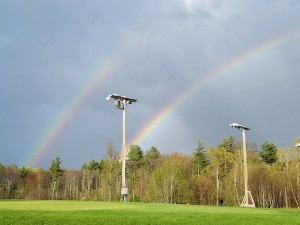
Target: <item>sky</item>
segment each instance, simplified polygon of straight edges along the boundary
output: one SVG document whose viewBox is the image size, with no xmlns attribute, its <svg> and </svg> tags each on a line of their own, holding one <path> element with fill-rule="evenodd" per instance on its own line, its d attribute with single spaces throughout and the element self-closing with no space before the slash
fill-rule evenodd
<svg viewBox="0 0 300 225">
<path fill-rule="evenodd" d="M 200 139 L 207 145 L 216 146 L 226 137 L 233 136 L 240 141 L 242 133 L 229 127 L 229 123 L 238 122 L 252 129 L 246 133 L 247 141 L 254 142 L 259 146 L 266 140 L 280 147 L 289 147 L 300 134 L 299 118 L 300 112 L 299 98 L 300 94 L 300 1 L 294 0 L 228 0 L 154 0 L 150 1 L 132 0 L 85 0 L 1 1 L 0 14 L 0 163 L 7 165 L 14 163 L 18 166 L 24 166 L 48 168 L 54 158 L 61 157 L 63 168 L 76 169 L 93 160 L 99 160 L 104 157 L 108 143 L 112 143 L 116 152 L 121 152 L 122 132 L 122 110 L 115 109 L 113 102 L 106 101 L 107 95 L 116 93 L 139 100 L 126 108 L 126 145 L 138 144 L 144 152 L 154 146 L 162 153 L 178 152 L 191 155 Z"/>
</svg>

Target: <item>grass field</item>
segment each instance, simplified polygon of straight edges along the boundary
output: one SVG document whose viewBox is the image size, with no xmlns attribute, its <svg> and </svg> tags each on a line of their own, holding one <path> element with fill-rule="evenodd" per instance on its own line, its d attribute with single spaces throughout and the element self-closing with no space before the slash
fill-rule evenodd
<svg viewBox="0 0 300 225">
<path fill-rule="evenodd" d="M 281 225 L 290 224 L 300 224 L 300 211 L 295 209 L 291 210 L 283 209 L 259 209 L 232 207 L 181 205 L 134 203 L 106 202 L 72 201 L 6 201 L 0 201 L 0 224 L 7 225 L 11 224 L 15 225 L 19 224 L 26 225 L 32 224 L 41 225 L 64 225 L 87 224 L 91 225 L 96 224 L 121 224 L 119 225 L 136 224 L 140 225 L 149 224 L 160 224 L 164 225 L 171 224 L 202 224 L 209 225 L 222 224 L 227 225 L 243 224 L 248 225 L 253 224 L 272 225 L 277 224 Z"/>
</svg>

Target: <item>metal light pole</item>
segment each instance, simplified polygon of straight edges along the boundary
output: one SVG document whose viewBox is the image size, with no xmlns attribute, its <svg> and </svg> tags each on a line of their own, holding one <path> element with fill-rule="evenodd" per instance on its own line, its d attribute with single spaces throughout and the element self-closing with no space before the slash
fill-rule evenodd
<svg viewBox="0 0 300 225">
<path fill-rule="evenodd" d="M 245 130 L 250 130 L 250 128 L 244 126 L 236 123 L 234 123 L 230 124 L 230 127 L 235 128 L 236 128 L 242 131 L 242 144 L 243 148 L 244 168 L 244 185 L 245 194 L 241 207 L 255 207 L 255 204 L 252 196 L 250 191 L 248 189 L 248 177 L 247 160 L 246 141 Z"/>
<path fill-rule="evenodd" d="M 122 132 L 122 150 L 121 154 L 122 166 L 122 178 L 121 197 L 121 201 L 123 202 L 127 202 L 128 200 L 128 189 L 126 183 L 126 171 L 125 173 L 126 167 L 126 119 L 126 108 L 127 104 L 133 104 L 131 103 L 138 101 L 135 99 L 129 98 L 124 96 L 120 96 L 116 94 L 112 94 L 107 97 L 106 100 L 111 101 L 113 98 L 114 100 L 114 104 L 117 109 L 121 109 L 123 113 Z"/>
<path fill-rule="evenodd" d="M 300 183 L 300 179 L 299 166 L 299 151 L 298 151 L 300 147 L 300 143 L 297 143 L 295 146 L 296 150 L 297 162 L 297 174 L 298 172 L 297 181 L 297 185 L 298 187 Z"/>
</svg>

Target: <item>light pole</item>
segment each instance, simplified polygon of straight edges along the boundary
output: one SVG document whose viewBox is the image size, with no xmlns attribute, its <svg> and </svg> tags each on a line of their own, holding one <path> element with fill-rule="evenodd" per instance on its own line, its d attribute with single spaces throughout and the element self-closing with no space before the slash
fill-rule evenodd
<svg viewBox="0 0 300 225">
<path fill-rule="evenodd" d="M 297 162 L 297 171 L 298 175 L 297 178 L 297 185 L 298 187 L 300 183 L 300 179 L 299 166 L 299 153 L 298 149 L 300 148 L 300 143 L 297 143 L 295 146 L 296 150 Z"/>
<path fill-rule="evenodd" d="M 244 164 L 244 182 L 245 186 L 244 187 L 245 191 L 245 195 L 241 205 L 241 207 L 255 207 L 255 204 L 252 196 L 250 191 L 248 189 L 248 177 L 247 160 L 246 143 L 245 130 L 250 130 L 250 128 L 244 126 L 236 123 L 234 123 L 230 124 L 230 127 L 235 128 L 236 128 L 242 131 L 243 152 Z"/>
<path fill-rule="evenodd" d="M 122 165 L 122 178 L 121 197 L 121 201 L 126 202 L 128 201 L 128 189 L 126 183 L 125 167 L 126 163 L 126 141 L 125 137 L 126 129 L 126 122 L 125 111 L 127 104 L 133 104 L 131 103 L 138 101 L 135 99 L 129 98 L 124 96 L 120 96 L 116 94 L 111 94 L 105 99 L 109 101 L 112 101 L 110 100 L 114 99 L 114 104 L 117 109 L 121 109 L 123 112 L 122 132 L 122 151 L 121 155 Z"/>
</svg>

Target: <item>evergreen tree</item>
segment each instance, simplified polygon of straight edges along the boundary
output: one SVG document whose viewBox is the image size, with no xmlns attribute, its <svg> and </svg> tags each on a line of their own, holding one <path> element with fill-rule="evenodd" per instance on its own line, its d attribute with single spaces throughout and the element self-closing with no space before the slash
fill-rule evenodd
<svg viewBox="0 0 300 225">
<path fill-rule="evenodd" d="M 157 149 L 157 148 L 153 146 L 149 149 L 151 150 L 146 151 L 146 157 L 153 160 L 156 159 L 160 158 L 161 154 L 160 153 Z"/>
<path fill-rule="evenodd" d="M 234 147 L 235 139 L 233 136 L 229 136 L 229 137 L 224 138 L 221 143 L 218 147 L 221 147 L 226 148 L 224 149 L 228 152 L 232 152 L 234 151 Z"/>
<path fill-rule="evenodd" d="M 130 149 L 128 153 L 128 163 L 130 167 L 132 164 L 137 165 L 139 164 L 144 154 L 140 146 L 136 145 L 132 145 L 131 144 Z"/>
<path fill-rule="evenodd" d="M 156 147 L 153 146 L 149 149 L 151 150 L 146 151 L 145 159 L 145 163 L 148 169 L 149 174 L 151 172 L 152 172 L 160 165 L 161 161 L 161 155 L 159 151 L 158 151 Z"/>
<path fill-rule="evenodd" d="M 266 141 L 262 144 L 261 149 L 259 153 L 259 155 L 263 160 L 264 162 L 268 164 L 272 164 L 277 162 L 278 158 L 277 151 L 278 153 L 278 147 L 272 143 Z"/>
<path fill-rule="evenodd" d="M 142 164 L 143 160 L 142 161 L 144 154 L 140 146 L 136 145 L 131 145 L 128 153 L 127 164 L 127 175 L 131 182 L 129 184 L 129 188 L 131 189 L 132 195 L 132 200 L 135 201 L 135 193 L 136 184 L 141 177 L 142 176 L 139 176 L 138 172 Z"/>
<path fill-rule="evenodd" d="M 60 158 L 58 157 L 57 156 L 55 160 L 52 160 L 51 166 L 49 168 L 49 172 L 51 180 L 51 181 L 56 182 L 59 177 L 63 175 L 64 171 L 61 167 L 60 165 L 62 162 Z"/>
<path fill-rule="evenodd" d="M 23 166 L 24 167 L 19 168 L 19 175 L 22 182 L 26 176 L 30 171 L 30 169 Z"/>
<path fill-rule="evenodd" d="M 101 171 L 101 170 L 100 166 L 98 162 L 94 160 L 91 160 L 89 164 L 87 165 L 87 169 L 93 171 Z"/>
<path fill-rule="evenodd" d="M 206 155 L 205 148 L 203 142 L 199 140 L 198 142 L 198 146 L 197 147 L 193 153 L 192 163 L 193 163 L 195 171 L 195 174 L 200 175 L 200 172 L 207 166 L 208 162 L 207 156 Z"/>
</svg>

